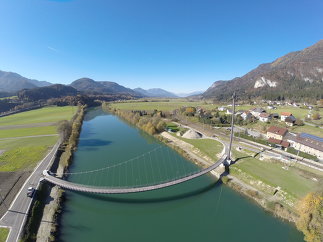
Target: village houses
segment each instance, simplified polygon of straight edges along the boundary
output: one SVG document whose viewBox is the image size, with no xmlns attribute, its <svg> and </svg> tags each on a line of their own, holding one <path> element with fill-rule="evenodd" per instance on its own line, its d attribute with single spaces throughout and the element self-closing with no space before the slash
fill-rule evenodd
<svg viewBox="0 0 323 242">
<path fill-rule="evenodd" d="M 262 108 L 256 107 L 258 108 L 255 108 L 251 110 L 251 114 L 257 118 L 258 120 L 261 113 L 266 113 L 266 111 Z"/>
<path fill-rule="evenodd" d="M 285 121 L 286 118 L 292 116 L 292 113 L 288 112 L 281 112 L 281 121 Z"/>
<path fill-rule="evenodd" d="M 271 120 L 271 115 L 267 113 L 261 113 L 259 116 L 259 121 L 264 122 L 269 122 L 270 118 Z"/>
<path fill-rule="evenodd" d="M 267 136 L 269 140 L 271 138 L 279 140 L 283 140 L 283 137 L 287 134 L 288 130 L 286 128 L 282 128 L 274 126 L 271 126 L 267 131 Z"/>
</svg>

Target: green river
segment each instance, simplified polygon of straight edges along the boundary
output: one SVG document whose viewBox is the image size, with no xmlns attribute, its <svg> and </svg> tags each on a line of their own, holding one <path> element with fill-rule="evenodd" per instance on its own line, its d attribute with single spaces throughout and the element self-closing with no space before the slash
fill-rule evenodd
<svg viewBox="0 0 323 242">
<path fill-rule="evenodd" d="M 209 175 L 205 175 L 201 177 L 172 187 L 141 193 L 117 195 L 99 195 L 80 193 L 67 191 L 62 214 L 60 221 L 58 241 L 75 242 L 89 241 L 94 242 L 98 241 L 125 242 L 133 241 L 144 242 L 206 242 L 210 241 L 229 242 L 237 241 L 242 242 L 272 242 L 303 241 L 303 236 L 292 224 L 286 223 L 270 215 L 254 203 L 224 185 L 217 184 L 215 178 Z M 105 113 L 100 109 L 91 109 L 86 115 L 82 128 L 78 149 L 75 154 L 73 163 L 70 168 L 71 172 L 89 171 L 119 164 L 124 164 L 111 169 L 105 169 L 81 175 L 70 175 L 68 179 L 74 182 L 102 186 L 127 186 L 145 184 L 160 181 L 199 169 L 199 168 L 170 149 L 151 136 L 144 133 L 113 115 Z M 145 154 L 142 159 L 130 159 Z"/>
</svg>

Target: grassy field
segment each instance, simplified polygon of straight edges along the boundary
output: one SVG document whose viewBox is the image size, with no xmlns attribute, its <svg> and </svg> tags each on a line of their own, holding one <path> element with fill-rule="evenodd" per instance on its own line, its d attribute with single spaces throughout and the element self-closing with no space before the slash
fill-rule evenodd
<svg viewBox="0 0 323 242">
<path fill-rule="evenodd" d="M 28 169 L 33 168 L 36 163 L 43 158 L 49 149 L 57 142 L 58 136 L 51 137 L 43 137 L 27 138 L 11 140 L 4 140 L 0 141 L 0 150 L 6 151 L 0 157 L 0 172 L 11 171 L 15 171 L 23 169 Z"/>
<path fill-rule="evenodd" d="M 216 159 L 216 155 L 220 153 L 221 153 L 222 149 L 223 149 L 223 145 L 219 142 L 215 140 L 207 139 L 189 139 L 178 136 L 175 134 L 173 134 L 173 136 L 186 142 L 192 145 L 197 148 L 205 155 L 211 158 L 212 159 Z"/>
<path fill-rule="evenodd" d="M 28 136 L 40 135 L 55 134 L 57 133 L 56 128 L 56 126 L 44 126 L 46 127 L 41 127 L 25 128 L 13 129 L 9 129 L 1 130 L 0 133 L 0 139 L 3 138 L 19 137 Z"/>
<path fill-rule="evenodd" d="M 0 156 L 0 171 L 15 171 L 25 169 L 32 169 L 46 154 L 49 150 L 58 140 L 58 136 L 39 137 L 11 139 L 4 139 L 7 138 L 33 136 L 53 134 L 57 134 L 57 127 L 53 125 L 46 126 L 11 129 L 4 129 L 0 130 L 0 148 L 3 152 Z M 68 107 L 49 107 L 20 113 L 0 118 L 0 125 L 18 125 L 39 123 L 56 122 L 63 120 L 70 120 L 76 111 L 77 107 L 66 106 Z"/>
<path fill-rule="evenodd" d="M 30 124 L 35 123 L 52 122 L 56 122 L 62 120 L 70 120 L 76 111 L 77 107 L 73 106 L 69 106 L 61 107 L 51 106 L 53 107 L 47 107 L 43 108 L 15 114 L 0 118 L 0 125 L 7 125 Z"/>
<path fill-rule="evenodd" d="M 0 242 L 5 242 L 9 233 L 9 229 L 7 228 L 2 228 L 1 226 L 0 231 Z"/>
<path fill-rule="evenodd" d="M 163 101 L 159 102 L 134 102 L 114 103 L 113 102 L 112 107 L 123 110 L 143 110 L 152 111 L 156 109 L 162 111 L 172 111 L 181 107 L 193 106 L 196 107 L 202 107 L 203 109 L 210 110 L 214 109 L 218 107 L 218 105 L 209 104 L 203 101 L 192 102 L 180 99 L 172 99 L 168 102 Z"/>
<path fill-rule="evenodd" d="M 319 184 L 311 179 L 309 177 L 317 177 L 319 174 L 312 172 L 308 169 L 304 170 L 299 167 L 290 167 L 286 170 L 282 168 L 284 165 L 278 162 L 270 162 L 262 161 L 252 157 L 246 157 L 247 155 L 240 152 L 234 151 L 235 158 L 242 158 L 235 164 L 232 166 L 239 168 L 244 172 L 250 175 L 256 179 L 261 181 L 269 185 L 276 187 L 281 187 L 285 191 L 294 196 L 298 198 L 305 196 L 308 192 L 313 191 L 317 189 Z"/>
</svg>

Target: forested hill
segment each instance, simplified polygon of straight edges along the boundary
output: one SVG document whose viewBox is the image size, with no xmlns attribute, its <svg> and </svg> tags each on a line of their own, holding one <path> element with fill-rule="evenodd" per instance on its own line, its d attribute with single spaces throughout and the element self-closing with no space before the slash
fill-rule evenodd
<svg viewBox="0 0 323 242">
<path fill-rule="evenodd" d="M 216 81 L 203 95 L 204 98 L 210 98 L 218 100 L 228 100 L 234 91 L 236 92 L 240 99 L 251 99 L 256 97 L 260 97 L 266 99 L 291 99 L 295 100 L 318 99 L 323 99 L 323 40 L 320 41 L 304 50 L 292 52 L 270 63 L 262 64 L 242 77 L 238 77 L 228 81 Z"/>
</svg>

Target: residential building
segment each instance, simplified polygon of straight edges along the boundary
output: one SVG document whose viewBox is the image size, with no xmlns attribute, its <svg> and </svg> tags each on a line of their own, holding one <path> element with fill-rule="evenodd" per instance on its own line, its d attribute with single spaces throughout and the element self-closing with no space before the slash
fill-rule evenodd
<svg viewBox="0 0 323 242">
<path fill-rule="evenodd" d="M 259 107 L 255 108 L 250 111 L 252 115 L 256 117 L 258 119 L 259 119 L 259 115 L 262 113 L 266 113 L 266 111 L 262 108 L 257 108 Z"/>
<path fill-rule="evenodd" d="M 246 111 L 242 113 L 241 116 L 243 119 L 244 120 L 248 120 L 252 118 L 252 114 L 248 111 Z"/>
<path fill-rule="evenodd" d="M 261 113 L 259 116 L 259 121 L 263 122 L 267 122 L 271 119 L 271 115 L 267 113 Z"/>
<path fill-rule="evenodd" d="M 267 131 L 267 137 L 268 139 L 272 138 L 278 140 L 283 140 L 283 137 L 287 134 L 288 130 L 286 128 L 282 128 L 274 126 L 271 126 Z"/>
<path fill-rule="evenodd" d="M 285 121 L 286 118 L 293 115 L 291 114 L 293 113 L 287 112 L 281 112 L 281 121 Z"/>
<path fill-rule="evenodd" d="M 279 114 L 278 113 L 274 113 L 270 115 L 272 116 L 271 117 L 274 119 L 279 119 Z"/>
<path fill-rule="evenodd" d="M 295 137 L 292 136 L 288 138 L 288 140 L 291 144 L 291 146 L 297 150 L 304 152 L 308 154 L 313 155 L 317 157 L 321 160 L 323 160 L 323 138 L 309 134 L 305 133 L 301 133 Z"/>
<path fill-rule="evenodd" d="M 294 116 L 290 116 L 286 118 L 285 121 L 286 125 L 290 126 L 294 126 L 295 122 L 296 122 L 296 118 Z"/>
<path fill-rule="evenodd" d="M 270 143 L 275 144 L 276 147 L 281 147 L 279 148 L 284 149 L 286 150 L 290 145 L 290 143 L 286 141 L 282 140 L 275 139 L 273 138 L 269 138 L 268 141 Z"/>
</svg>

